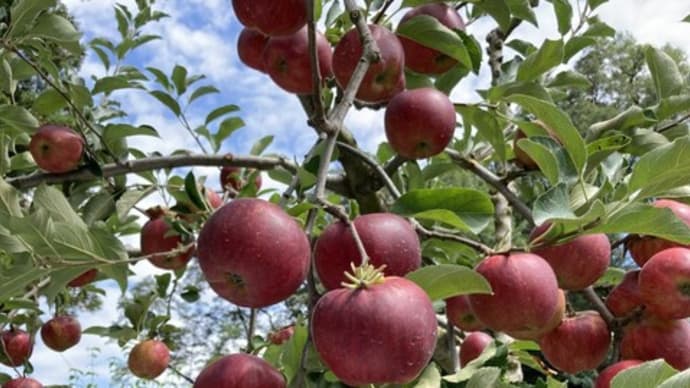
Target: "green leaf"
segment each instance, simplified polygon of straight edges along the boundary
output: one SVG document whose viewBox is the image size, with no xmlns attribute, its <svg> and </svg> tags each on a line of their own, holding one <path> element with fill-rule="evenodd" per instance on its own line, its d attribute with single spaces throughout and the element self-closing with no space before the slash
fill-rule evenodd
<svg viewBox="0 0 690 388">
<path fill-rule="evenodd" d="M 565 45 L 564 50 L 564 58 L 563 62 L 566 63 L 574 56 L 583 49 L 596 44 L 597 40 L 593 37 L 581 36 L 575 36 L 569 40 Z"/>
<path fill-rule="evenodd" d="M 619 373 L 611 380 L 611 388 L 658 388 L 660 383 L 676 373 L 677 371 L 669 365 L 663 360 L 656 360 L 643 363 L 638 366 L 627 369 Z"/>
<path fill-rule="evenodd" d="M 184 94 L 187 88 L 187 83 L 186 83 L 188 71 L 184 66 L 176 65 L 173 70 L 171 78 L 175 87 L 177 91 L 178 95 Z"/>
<path fill-rule="evenodd" d="M 501 372 L 502 374 L 501 368 L 495 367 L 486 367 L 478 369 L 476 373 L 474 373 L 468 382 L 465 388 L 482 388 L 491 387 L 498 388 L 505 385 L 500 382 Z"/>
<path fill-rule="evenodd" d="M 630 233 L 654 236 L 684 244 L 690 244 L 690 228 L 674 215 L 672 211 L 666 208 L 658 208 L 650 205 L 638 203 L 633 203 L 609 216 L 606 220 L 599 225 L 589 230 L 589 233 Z"/>
<path fill-rule="evenodd" d="M 172 87 L 172 86 L 169 81 L 167 76 L 164 72 L 159 69 L 152 67 L 147 67 L 146 69 L 153 74 L 157 82 L 162 86 L 168 91 L 171 91 Z"/>
<path fill-rule="evenodd" d="M 0 89 L 5 92 L 9 94 L 14 94 L 17 85 L 17 81 L 13 79 L 12 68 L 10 64 L 7 59 L 3 57 L 0 62 Z"/>
<path fill-rule="evenodd" d="M 149 93 L 171 110 L 178 118 L 181 114 L 181 109 L 177 101 L 169 94 L 162 91 L 156 90 Z"/>
<path fill-rule="evenodd" d="M 155 189 L 154 187 L 148 187 L 147 189 L 141 190 L 127 190 L 118 200 L 116 206 L 117 213 L 120 220 L 124 220 L 129 212 L 133 207 L 147 196 L 152 193 Z"/>
<path fill-rule="evenodd" d="M 200 191 L 199 185 L 193 172 L 191 170 L 186 176 L 184 186 L 187 196 L 191 201 L 193 206 L 199 209 L 207 209 L 207 204 L 204 197 Z"/>
<path fill-rule="evenodd" d="M 534 53 L 530 54 L 520 66 L 518 70 L 517 77 L 517 81 L 529 81 L 535 79 L 547 71 L 557 66 L 563 61 L 564 53 L 564 45 L 562 40 L 545 40 L 541 47 Z"/>
<path fill-rule="evenodd" d="M 570 32 L 573 13 L 573 10 L 569 0 L 550 0 L 554 7 L 555 12 L 557 19 L 558 29 L 561 35 L 565 35 L 569 30 Z"/>
<path fill-rule="evenodd" d="M 202 86 L 196 89 L 190 96 L 188 100 L 188 104 L 190 104 L 197 99 L 203 96 L 210 94 L 220 93 L 220 90 L 215 87 L 211 85 L 205 85 L 207 86 Z"/>
<path fill-rule="evenodd" d="M 270 135 L 262 138 L 257 141 L 252 147 L 250 151 L 251 156 L 252 155 L 261 155 L 266 148 L 273 142 L 274 138 L 274 136 Z"/>
<path fill-rule="evenodd" d="M 614 267 L 609 267 L 601 278 L 598 279 L 594 286 L 597 287 L 612 287 L 617 285 L 621 283 L 626 273 L 626 271 L 620 268 Z"/>
<path fill-rule="evenodd" d="M 478 132 L 479 136 L 490 143 L 495 150 L 498 157 L 501 161 L 506 161 L 506 144 L 503 130 L 504 124 L 503 126 L 496 114 L 493 114 L 480 109 L 475 108 L 474 114 L 472 117 L 472 121 Z"/>
<path fill-rule="evenodd" d="M 427 366 L 421 374 L 412 388 L 437 388 L 441 386 L 441 375 L 439 370 L 437 366 L 432 362 Z"/>
<path fill-rule="evenodd" d="M 230 117 L 222 122 L 219 126 L 218 131 L 213 137 L 216 144 L 220 147 L 224 141 L 228 139 L 236 130 L 241 128 L 245 126 L 244 122 L 241 118 L 237 117 Z"/>
<path fill-rule="evenodd" d="M 0 105 L 0 121 L 9 126 L 20 131 L 28 133 L 33 133 L 39 125 L 38 121 L 28 110 L 16 105 Z"/>
<path fill-rule="evenodd" d="M 69 203 L 63 193 L 54 187 L 42 184 L 35 191 L 33 199 L 33 206 L 45 210 L 54 221 L 64 222 L 79 228 L 86 229 L 86 225 Z"/>
<path fill-rule="evenodd" d="M 585 89 L 589 88 L 591 86 L 591 82 L 585 76 L 578 72 L 569 70 L 558 73 L 547 85 L 549 87 L 561 87 Z"/>
<path fill-rule="evenodd" d="M 87 225 L 92 225 L 95 221 L 103 220 L 116 210 L 113 195 L 105 191 L 101 191 L 89 199 L 85 205 L 81 209 L 84 219 Z"/>
<path fill-rule="evenodd" d="M 690 137 L 682 137 L 677 139 L 670 144 L 660 147 L 642 156 L 634 167 L 630 179 L 629 190 L 638 199 L 652 197 L 658 194 L 690 183 L 690 164 L 687 160 L 687 156 L 690 155 Z"/>
<path fill-rule="evenodd" d="M 445 73 L 438 77 L 437 77 L 435 82 L 430 82 L 430 87 L 434 87 L 440 91 L 444 93 L 449 95 L 459 82 L 469 74 L 470 70 L 463 66 L 458 64 Z M 418 87 L 424 87 L 422 84 Z"/>
<path fill-rule="evenodd" d="M 399 26 L 397 32 L 398 35 L 406 37 L 423 45 L 434 49 L 456 60 L 467 68 L 472 70 L 473 66 L 472 61 L 461 37 L 456 33 L 444 25 L 435 18 L 428 15 L 420 15 L 412 18 Z"/>
<path fill-rule="evenodd" d="M 526 21 L 532 24 L 536 27 L 538 27 L 538 24 L 536 16 L 533 10 L 530 5 L 529 0 L 506 0 L 506 4 L 508 5 L 511 14 L 515 17 Z"/>
<path fill-rule="evenodd" d="M 0 215 L 2 215 L 2 220 L 0 220 L 0 224 L 4 223 L 5 219 L 11 216 L 16 217 L 22 217 L 22 212 L 20 204 L 20 194 L 14 187 L 10 185 L 0 176 Z"/>
<path fill-rule="evenodd" d="M 659 121 L 664 120 L 670 118 L 676 114 L 690 111 L 690 94 L 684 94 L 680 95 L 672 96 L 665 98 L 663 98 L 655 108 L 655 116 Z"/>
<path fill-rule="evenodd" d="M 533 215 L 535 224 L 540 225 L 549 220 L 554 219 L 575 219 L 577 218 L 570 206 L 570 197 L 566 183 L 559 183 L 538 197 L 533 206 Z"/>
<path fill-rule="evenodd" d="M 559 175 L 558 162 L 556 157 L 548 146 L 532 139 L 521 139 L 517 142 L 517 146 L 529 156 L 538 165 L 539 169 L 553 186 L 559 182 Z M 542 138 L 544 140 L 548 142 L 549 138 Z"/>
<path fill-rule="evenodd" d="M 239 106 L 232 104 L 228 104 L 230 105 L 225 105 L 215 109 L 208 114 L 205 120 L 205 125 L 209 124 L 213 121 L 227 114 L 234 112 L 239 111 Z"/>
<path fill-rule="evenodd" d="M 587 0 L 587 4 L 589 5 L 590 9 L 594 10 L 595 9 L 601 5 L 609 1 L 607 0 Z"/>
<path fill-rule="evenodd" d="M 666 380 L 657 387 L 659 388 L 682 388 L 690 386 L 690 370 L 685 370 L 677 374 Z"/>
<path fill-rule="evenodd" d="M 648 46 L 645 50 L 645 57 L 655 85 L 657 96 L 660 100 L 667 97 L 679 94 L 682 90 L 685 83 L 682 75 L 675 61 L 667 54 L 663 51 L 652 46 Z"/>
<path fill-rule="evenodd" d="M 553 131 L 568 152 L 576 170 L 580 175 L 584 168 L 587 156 L 585 143 L 578 131 L 567 114 L 551 103 L 537 99 L 533 97 L 522 95 L 514 95 L 507 98 L 507 100 L 517 103 L 534 115 Z"/>
<path fill-rule="evenodd" d="M 490 221 L 494 212 L 493 204 L 489 196 L 484 192 L 470 189 L 454 188 L 446 188 L 444 189 L 425 189 L 409 191 L 396 201 L 391 210 L 394 213 L 442 222 L 459 228 L 477 233 L 484 229 Z"/>
<path fill-rule="evenodd" d="M 20 36 L 28 29 L 30 29 L 33 24 L 34 19 L 43 11 L 55 6 L 58 0 L 24 0 L 22 1 L 14 1 L 10 9 L 11 29 L 10 37 Z"/>
<path fill-rule="evenodd" d="M 109 76 L 98 79 L 95 83 L 92 92 L 95 96 L 95 94 L 103 93 L 108 94 L 116 90 L 134 88 L 138 87 L 138 85 L 131 82 L 124 76 L 119 75 L 117 76 Z"/>
<path fill-rule="evenodd" d="M 682 22 L 686 22 L 690 23 L 690 15 L 689 13 L 686 17 L 681 20 Z"/>
<path fill-rule="evenodd" d="M 456 295 L 479 294 L 492 294 L 491 286 L 482 275 L 473 270 L 463 266 L 447 264 L 440 264 L 442 265 L 427 266 L 406 275 L 406 278 L 414 282 L 424 290 L 432 301 L 445 299 Z"/>
<path fill-rule="evenodd" d="M 610 119 L 592 124 L 588 130 L 587 138 L 592 139 L 596 139 L 607 130 L 614 129 L 621 131 L 637 127 L 646 127 L 655 123 L 657 120 L 650 116 L 650 111 L 642 109 L 638 106 L 634 105 Z"/>
<path fill-rule="evenodd" d="M 507 4 L 505 0 L 485 0 L 475 5 L 480 8 L 495 19 L 499 26 L 501 30 L 505 32 L 509 29 L 511 21 L 511 11 Z"/>
<path fill-rule="evenodd" d="M 105 127 L 103 134 L 104 141 L 108 144 L 113 144 L 127 137 L 134 136 L 143 136 L 160 137 L 157 131 L 153 127 L 146 125 L 137 126 L 137 127 L 127 124 L 110 124 Z"/>
<path fill-rule="evenodd" d="M 59 42 L 78 42 L 80 35 L 72 23 L 65 18 L 59 15 L 48 13 L 46 13 L 38 17 L 36 24 L 27 35 L 32 36 L 37 36 L 47 40 Z"/>
<path fill-rule="evenodd" d="M 607 24 L 597 19 L 593 18 L 589 20 L 590 24 L 589 28 L 583 33 L 583 37 L 593 37 L 597 38 L 606 37 L 615 37 L 616 30 L 611 27 Z"/>
</svg>

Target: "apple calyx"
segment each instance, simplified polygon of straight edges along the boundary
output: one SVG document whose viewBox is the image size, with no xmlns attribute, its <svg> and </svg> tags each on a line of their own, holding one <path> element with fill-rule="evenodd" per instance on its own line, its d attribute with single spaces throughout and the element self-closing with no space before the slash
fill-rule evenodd
<svg viewBox="0 0 690 388">
<path fill-rule="evenodd" d="M 387 266 L 383 265 L 377 268 L 370 264 L 366 263 L 356 267 L 352 261 L 351 264 L 351 272 L 346 272 L 344 273 L 348 280 L 341 283 L 343 287 L 354 290 L 362 288 L 367 288 L 373 285 L 384 283 L 384 275 L 383 270 Z"/>
</svg>

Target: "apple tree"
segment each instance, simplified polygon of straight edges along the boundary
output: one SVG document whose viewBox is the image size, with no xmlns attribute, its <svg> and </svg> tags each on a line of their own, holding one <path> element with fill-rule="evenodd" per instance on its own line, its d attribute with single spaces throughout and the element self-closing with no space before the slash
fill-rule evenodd
<svg viewBox="0 0 690 388">
<path fill-rule="evenodd" d="M 82 335 L 98 335 L 116 341 L 126 355 L 127 375 L 118 377 L 125 386 L 152 379 L 165 386 L 224 387 L 561 387 L 569 386 L 640 387 L 688 385 L 690 361 L 690 152 L 690 93 L 678 63 L 664 50 L 646 45 L 638 56 L 652 79 L 642 98 L 626 102 L 595 122 L 573 121 L 564 106 L 574 92 L 586 97 L 596 91 L 573 63 L 616 32 L 596 15 L 603 0 L 482 0 L 471 1 L 233 0 L 227 9 L 238 21 L 237 53 L 244 64 L 299 100 L 304 111 L 303 131 L 313 134 L 312 148 L 300 160 L 265 152 L 274 137 L 259 138 L 251 149 L 228 155 L 223 147 L 244 124 L 239 105 L 206 106 L 203 98 L 233 85 L 213 85 L 179 64 L 167 69 L 138 66 L 130 54 L 163 37 L 155 34 L 157 22 L 167 17 L 151 0 L 137 0 L 135 6 L 115 5 L 118 39 L 84 39 L 57 0 L 15 0 L 1 7 L 0 44 L 0 359 L 10 373 L 0 375 L 4 387 L 39 387 L 30 359 L 36 339 L 57 353 L 78 345 Z M 142 93 L 165 107 L 203 152 L 180 150 L 167 155 L 127 143 L 134 136 L 161 136 L 162 128 L 134 124 L 121 105 L 122 92 Z M 119 321 L 81 328 L 77 312 L 104 291 L 97 286 L 107 278 L 117 283 L 123 294 Z M 374 150 L 362 149 L 345 121 L 364 110 L 377 110 L 387 139 Z M 558 32 L 538 44 L 514 38 L 514 32 L 529 24 L 539 28 L 538 7 L 552 9 Z M 99 57 L 105 75 L 84 80 L 73 69 L 88 51 Z M 143 260 L 162 270 L 136 285 L 130 269 Z M 470 78 L 480 82 L 477 102 L 460 101 L 456 96 Z M 195 167 L 218 167 L 219 183 L 208 181 Z M 182 338 L 193 333 L 207 345 L 184 348 Z M 629 271 L 611 266 L 612 254 L 624 257 Z M 203 322 L 221 322 L 217 330 L 198 335 Z M 493 26 L 483 37 L 474 27 L 479 20 Z M 190 106 L 209 112 L 199 120 L 187 114 Z M 155 197 L 161 203 L 145 209 L 139 205 Z M 134 236 L 140 246 L 128 247 L 123 241 Z"/>
</svg>

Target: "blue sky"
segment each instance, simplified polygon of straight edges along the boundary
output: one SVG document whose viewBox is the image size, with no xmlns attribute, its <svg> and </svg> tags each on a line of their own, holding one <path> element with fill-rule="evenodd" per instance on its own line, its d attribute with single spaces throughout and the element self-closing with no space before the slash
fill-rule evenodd
<svg viewBox="0 0 690 388">
<path fill-rule="evenodd" d="M 232 12 L 229 0 L 164 0 L 156 4 L 172 17 L 149 26 L 147 32 L 161 35 L 165 39 L 148 44 L 127 60 L 140 67 L 155 66 L 169 74 L 176 63 L 188 67 L 190 74 L 206 74 L 208 82 L 221 89 L 222 93 L 205 97 L 189 112 L 193 126 L 200 123 L 207 112 L 219 105 L 234 103 L 241 107 L 241 116 L 247 125 L 236 133 L 223 147 L 224 152 L 247 153 L 254 141 L 266 135 L 275 135 L 275 141 L 267 152 L 281 153 L 300 159 L 316 139 L 296 98 L 275 87 L 268 77 L 243 66 L 236 55 L 235 43 L 240 27 Z M 598 9 L 602 19 L 617 29 L 630 31 L 641 42 L 659 45 L 671 43 L 682 48 L 690 54 L 690 24 L 677 22 L 690 12 L 690 4 L 685 0 L 613 0 Z M 198 151 L 198 147 L 172 115 L 156 100 L 142 92 L 128 90 L 115 93 L 129 114 L 131 123 L 154 125 L 162 139 L 137 138 L 130 143 L 144 150 L 165 153 L 184 148 Z M 96 346 L 102 349 L 93 371 L 107 377 L 109 358 L 113 357 L 124 362 L 126 355 L 115 345 L 107 344 L 100 337 L 84 336 L 79 347 L 60 354 L 46 350 L 38 339 L 32 362 L 36 368 L 35 376 L 45 384 L 67 384 L 71 367 L 84 368 L 90 364 L 88 348 Z M 101 35 L 115 40 L 117 32 L 112 9 L 114 0 L 63 0 L 77 19 L 85 41 Z M 385 139 L 383 128 L 383 111 L 352 111 L 346 122 L 364 149 L 373 153 L 377 144 Z M 515 36 L 538 44 L 545 38 L 558 38 L 551 4 L 543 1 L 538 13 L 541 30 L 525 24 L 516 30 Z M 120 294 L 115 286 L 103 284 L 109 291 L 104 310 L 96 314 L 84 314 L 80 318 L 84 327 L 109 324 L 117 318 L 116 301 Z M 485 68 L 478 77 L 468 77 L 452 92 L 452 100 L 462 102 L 477 101 L 476 89 L 486 87 L 489 74 Z M 83 65 L 82 74 L 86 79 L 94 74 L 102 75 L 104 70 L 97 57 L 91 52 Z M 483 44 L 483 37 L 494 25 L 489 19 L 470 25 L 469 32 L 478 34 L 478 40 Z M 140 278 L 157 272 L 149 264 L 141 263 L 134 268 Z M 209 183 L 217 188 L 217 169 L 199 168 L 196 173 L 209 175 Z M 154 204 L 160 199 L 151 197 L 141 207 Z M 125 241 L 135 248 L 139 243 L 135 237 Z M 99 386 L 108 387 L 107 379 L 98 379 Z M 280 186 L 264 177 L 269 188 Z M 134 1 L 120 1 L 134 9 Z"/>
</svg>

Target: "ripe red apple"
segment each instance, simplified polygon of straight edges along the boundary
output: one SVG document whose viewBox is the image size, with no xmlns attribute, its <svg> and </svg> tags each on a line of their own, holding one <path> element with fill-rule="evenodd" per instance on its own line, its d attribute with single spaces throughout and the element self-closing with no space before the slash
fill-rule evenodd
<svg viewBox="0 0 690 388">
<path fill-rule="evenodd" d="M 657 253 L 663 250 L 674 247 L 685 247 L 690 248 L 690 245 L 684 245 L 671 241 L 651 236 L 631 236 L 626 245 L 632 257 L 641 268 L 649 259 Z M 677 201 L 666 199 L 658 199 L 652 205 L 659 208 L 667 208 L 671 210 L 677 218 L 690 227 L 690 205 Z"/>
<path fill-rule="evenodd" d="M 282 36 L 291 34 L 305 26 L 307 21 L 306 4 L 306 0 L 233 0 L 232 2 L 235 13 L 241 23 L 247 27 L 253 27 L 270 36 Z"/>
<path fill-rule="evenodd" d="M 471 307 L 478 319 L 490 328 L 497 331 L 537 331 L 551 323 L 559 308 L 559 291 L 555 274 L 547 262 L 539 256 L 528 253 L 511 253 L 507 255 L 497 255 L 486 258 L 476 267 L 476 271 L 485 277 L 493 289 L 493 295 L 482 295 L 478 294 L 469 296 Z"/>
<path fill-rule="evenodd" d="M 197 378 L 192 388 L 247 388 L 251 387 L 272 388 L 286 388 L 286 383 L 282 374 L 267 362 L 260 358 L 253 355 L 245 354 L 234 354 L 221 358 L 205 368 Z"/>
<path fill-rule="evenodd" d="M 97 278 L 98 274 L 98 269 L 92 269 L 83 273 L 69 282 L 67 285 L 74 288 L 82 287 L 93 282 Z"/>
<path fill-rule="evenodd" d="M 649 317 L 640 322 L 631 324 L 625 328 L 620 346 L 621 355 L 623 359 L 635 359 L 645 361 L 662 358 L 669 364 L 680 371 L 690 367 L 690 323 L 686 320 L 675 320 L 667 321 L 652 317 Z"/>
<path fill-rule="evenodd" d="M 267 72 L 273 81 L 281 88 L 291 93 L 300 94 L 311 94 L 313 90 L 312 68 L 308 45 L 307 27 L 287 36 L 271 37 L 266 44 L 262 58 Z M 330 78 L 332 74 L 332 50 L 327 40 L 322 34 L 317 32 L 316 39 L 319 68 L 322 79 Z"/>
<path fill-rule="evenodd" d="M 136 376 L 143 379 L 154 379 L 162 374 L 168 366 L 170 358 L 170 353 L 168 347 L 161 341 L 149 339 L 139 343 L 131 350 L 128 359 L 128 366 L 131 372 Z"/>
<path fill-rule="evenodd" d="M 640 296 L 646 307 L 646 311 L 659 318 L 668 320 L 675 319 L 681 319 L 690 317 L 690 249 L 684 248 L 670 248 L 654 255 L 644 266 L 640 272 L 639 279 L 639 286 Z"/>
<path fill-rule="evenodd" d="M 494 338 L 484 332 L 476 331 L 469 334 L 463 341 L 460 347 L 459 359 L 461 368 L 465 366 L 475 359 L 480 356 L 487 346 L 493 342 Z"/>
<path fill-rule="evenodd" d="M 581 290 L 594 284 L 606 271 L 610 264 L 611 252 L 611 244 L 606 234 L 601 233 L 580 236 L 568 242 L 557 245 L 542 245 L 532 249 L 533 253 L 545 259 L 551 266 L 555 273 L 561 288 L 568 290 Z M 550 225 L 546 223 L 534 229 L 530 236 L 530 240 L 534 240 L 546 232 Z"/>
<path fill-rule="evenodd" d="M 341 380 L 348 385 L 357 386 L 382 383 L 403 384 L 410 382 L 426 367 L 433 354 L 436 342 L 437 326 L 435 313 L 430 299 L 420 287 L 405 278 L 387 277 L 377 283 L 355 289 L 343 288 L 332 290 L 321 297 L 314 308 L 312 319 L 312 336 L 315 348 L 328 368 Z"/>
<path fill-rule="evenodd" d="M 306 278 L 310 260 L 310 244 L 300 225 L 277 205 L 263 200 L 250 198 L 243 198 L 234 200 L 220 208 L 210 217 L 200 232 L 198 240 L 198 257 L 201 268 L 212 289 L 220 296 L 240 306 L 260 308 L 282 301 L 294 293 Z"/>
<path fill-rule="evenodd" d="M 261 72 L 267 72 L 263 61 L 263 52 L 268 41 L 269 37 L 254 29 L 250 28 L 244 28 L 239 35 L 237 45 L 238 56 L 243 63 L 251 68 Z"/>
<path fill-rule="evenodd" d="M 464 331 L 477 331 L 485 329 L 487 327 L 478 320 L 474 313 L 472 312 L 468 296 L 466 295 L 460 295 L 446 299 L 446 311 L 448 319 L 452 322 L 454 326 Z"/>
<path fill-rule="evenodd" d="M 221 169 L 220 176 L 221 187 L 225 190 L 228 186 L 236 191 L 240 191 L 248 184 L 247 179 L 253 172 L 255 170 L 247 169 L 242 169 L 238 167 L 230 166 L 225 166 Z M 261 189 L 262 183 L 261 173 L 256 175 L 254 182 L 257 191 Z"/>
<path fill-rule="evenodd" d="M 275 345 L 281 345 L 289 340 L 294 334 L 295 329 L 293 324 L 289 326 L 285 327 L 271 333 L 269 333 L 268 338 L 269 342 Z"/>
<path fill-rule="evenodd" d="M 43 388 L 44 386 L 38 381 L 32 378 L 26 377 L 20 377 L 22 378 L 17 378 L 9 381 L 2 385 L 2 388 Z"/>
<path fill-rule="evenodd" d="M 72 316 L 63 315 L 52 318 L 41 327 L 41 336 L 46 346 L 51 349 L 60 352 L 62 352 L 78 344 L 81 338 L 81 326 L 78 320 Z"/>
<path fill-rule="evenodd" d="M 54 125 L 43 125 L 31 138 L 29 149 L 34 160 L 39 167 L 44 170 L 51 173 L 65 173 L 76 169 L 82 157 L 84 145 L 83 140 L 80 136 L 69 127 Z"/>
<path fill-rule="evenodd" d="M 419 239 L 413 227 L 405 218 L 389 213 L 373 213 L 356 217 L 353 222 L 364 246 L 365 250 L 370 257 L 370 262 L 375 268 L 385 265 L 384 274 L 391 276 L 403 276 L 419 268 L 421 264 L 421 249 Z M 350 230 L 348 226 L 340 221 L 328 226 L 321 235 L 317 241 L 315 249 L 315 267 L 321 281 L 326 288 L 331 289 L 340 288 L 343 281 L 347 280 L 344 273 L 350 270 L 352 261 L 357 267 L 361 262 L 361 258 Z"/>
<path fill-rule="evenodd" d="M 538 340 L 546 334 L 559 326 L 565 317 L 566 309 L 566 300 L 564 291 L 559 289 L 558 305 L 556 310 L 549 321 L 544 326 L 531 328 L 524 330 L 518 330 L 506 331 L 507 334 L 514 338 L 524 340 Z"/>
<path fill-rule="evenodd" d="M 164 269 L 176 270 L 186 266 L 192 255 L 194 249 L 190 248 L 184 252 L 176 254 L 163 254 L 163 252 L 169 252 L 185 245 L 180 235 L 167 235 L 172 230 L 163 216 L 158 216 L 150 219 L 142 228 L 140 241 L 142 254 L 147 255 L 155 255 L 148 259 L 155 266 Z"/>
<path fill-rule="evenodd" d="M 13 328 L 0 334 L 0 363 L 13 367 L 19 366 L 25 363 L 29 358 L 33 349 L 33 342 L 31 336 L 23 330 Z"/>
<path fill-rule="evenodd" d="M 596 311 L 583 311 L 574 316 L 565 318 L 558 327 L 544 335 L 539 342 L 541 350 L 547 360 L 556 368 L 567 373 L 573 374 L 594 369 L 604 361 L 611 344 L 611 334 L 605 321 Z"/>
<path fill-rule="evenodd" d="M 403 157 L 410 159 L 420 159 L 430 157 L 441 153 L 452 140 L 456 124 L 456 112 L 453 104 L 445 94 L 433 88 L 420 88 L 402 92 L 393 97 L 387 107 L 385 114 L 385 124 L 386 136 L 392 148 Z"/>
<path fill-rule="evenodd" d="M 617 317 L 624 317 L 630 314 L 642 304 L 638 280 L 640 271 L 638 270 L 626 272 L 622 282 L 612 289 L 605 301 L 606 305 L 613 315 Z"/>
<path fill-rule="evenodd" d="M 404 90 L 405 86 L 404 67 L 404 50 L 397 36 L 387 29 L 378 25 L 369 25 L 372 36 L 378 46 L 380 53 L 380 61 L 370 65 L 357 93 L 356 98 L 361 101 L 372 103 L 381 103 L 389 101 L 394 95 Z M 336 47 L 333 54 L 333 70 L 337 82 L 341 88 L 345 89 L 362 55 L 363 48 L 358 31 L 354 28 L 346 33 Z"/>
<path fill-rule="evenodd" d="M 595 382 L 595 388 L 611 388 L 611 381 L 616 375 L 622 371 L 633 367 L 638 365 L 642 363 L 642 361 L 636 360 L 623 360 L 609 366 L 600 373 Z"/>
<path fill-rule="evenodd" d="M 456 60 L 438 51 L 423 45 L 400 35 L 400 40 L 404 49 L 406 67 L 416 72 L 424 74 L 440 74 L 444 73 L 457 64 Z M 404 15 L 400 22 L 401 27 L 406 22 L 416 16 L 425 15 L 431 16 L 435 18 L 442 24 L 451 29 L 464 30 L 465 26 L 463 20 L 455 9 L 443 3 L 432 3 L 415 7 Z"/>
</svg>

